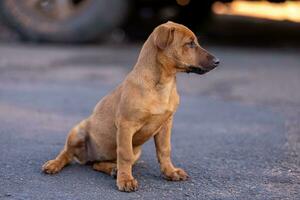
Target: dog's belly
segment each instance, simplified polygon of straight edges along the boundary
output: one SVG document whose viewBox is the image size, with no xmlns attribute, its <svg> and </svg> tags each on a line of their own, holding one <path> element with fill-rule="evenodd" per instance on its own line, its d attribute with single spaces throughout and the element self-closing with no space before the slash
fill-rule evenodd
<svg viewBox="0 0 300 200">
<path fill-rule="evenodd" d="M 134 134 L 133 139 L 133 146 L 139 146 L 143 144 L 147 141 L 153 136 L 161 129 L 164 124 L 165 121 L 170 117 L 172 113 L 170 112 L 166 112 L 165 114 L 155 115 L 151 116 L 147 121 L 143 127 L 136 133 Z"/>
<path fill-rule="evenodd" d="M 109 161 L 116 160 L 117 156 L 116 150 L 117 148 L 116 139 L 115 134 L 105 134 L 105 132 L 100 132 L 97 134 L 90 134 L 89 140 L 87 142 L 87 150 L 88 160 L 91 161 Z"/>
</svg>

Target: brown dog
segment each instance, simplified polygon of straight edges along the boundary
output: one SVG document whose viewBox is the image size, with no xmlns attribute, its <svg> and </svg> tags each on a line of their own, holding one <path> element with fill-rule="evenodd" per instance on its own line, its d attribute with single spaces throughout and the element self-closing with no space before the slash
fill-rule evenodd
<svg viewBox="0 0 300 200">
<path fill-rule="evenodd" d="M 219 60 L 199 46 L 197 39 L 193 32 L 184 26 L 173 22 L 168 22 L 157 27 L 149 37 L 143 46 L 136 64 L 132 71 L 128 75 L 121 85 L 100 101 L 96 106 L 91 116 L 81 122 L 72 129 L 69 134 L 64 148 L 56 158 L 45 163 L 42 168 L 45 173 L 53 174 L 58 172 L 66 165 L 74 159 L 83 164 L 89 161 L 94 161 L 93 168 L 98 171 L 106 173 L 110 175 L 117 170 L 117 185 L 119 190 L 128 192 L 137 190 L 138 183 L 132 175 L 132 166 L 139 158 L 141 154 L 141 146 L 152 137 L 154 137 L 158 159 L 161 171 L 166 179 L 174 181 L 185 180 L 189 177 L 184 170 L 174 167 L 170 158 L 171 150 L 171 146 L 170 141 L 173 116 L 179 103 L 179 97 L 176 87 L 176 72 L 191 72 L 199 74 L 203 74 L 214 68 L 219 64 Z"/>
</svg>

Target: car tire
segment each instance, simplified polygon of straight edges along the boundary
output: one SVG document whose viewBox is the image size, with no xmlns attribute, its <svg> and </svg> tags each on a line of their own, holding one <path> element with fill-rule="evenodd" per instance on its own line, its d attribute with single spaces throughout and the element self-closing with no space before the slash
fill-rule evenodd
<svg viewBox="0 0 300 200">
<path fill-rule="evenodd" d="M 56 42 L 66 42 L 70 43 L 91 41 L 97 38 L 105 37 L 112 29 L 118 27 L 125 21 L 128 14 L 129 0 L 85 0 L 87 1 L 86 5 L 70 17 L 61 20 L 51 19 L 30 7 L 26 6 L 26 1 L 14 0 L 0 0 L 0 12 L 7 25 L 18 32 L 23 39 L 33 41 Z"/>
</svg>

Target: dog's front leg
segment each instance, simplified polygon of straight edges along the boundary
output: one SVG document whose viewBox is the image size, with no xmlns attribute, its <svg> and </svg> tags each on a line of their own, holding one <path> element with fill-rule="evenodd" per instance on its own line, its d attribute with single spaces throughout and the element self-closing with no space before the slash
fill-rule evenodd
<svg viewBox="0 0 300 200">
<path fill-rule="evenodd" d="M 171 160 L 171 133 L 173 117 L 170 117 L 167 122 L 163 125 L 162 129 L 154 136 L 155 144 L 156 148 L 157 156 L 160 166 L 161 171 L 166 179 L 168 180 L 175 181 L 186 180 L 188 177 L 187 173 L 183 170 L 184 169 L 174 167 Z"/>
<path fill-rule="evenodd" d="M 122 122 L 118 125 L 117 138 L 117 170 L 118 168 L 117 177 L 117 186 L 120 191 L 130 192 L 133 191 L 137 190 L 138 184 L 136 180 L 132 175 L 132 166 L 134 163 L 134 155 L 132 143 L 133 134 L 137 131 L 137 127 L 135 124 L 127 122 Z"/>
</svg>

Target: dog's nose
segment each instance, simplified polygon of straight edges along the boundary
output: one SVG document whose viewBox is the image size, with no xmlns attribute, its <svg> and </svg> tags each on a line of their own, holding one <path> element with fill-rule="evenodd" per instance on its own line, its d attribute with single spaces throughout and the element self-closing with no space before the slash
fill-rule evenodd
<svg viewBox="0 0 300 200">
<path fill-rule="evenodd" d="M 220 60 L 218 58 L 214 58 L 213 61 L 213 63 L 215 67 L 219 65 L 220 64 Z"/>
</svg>

